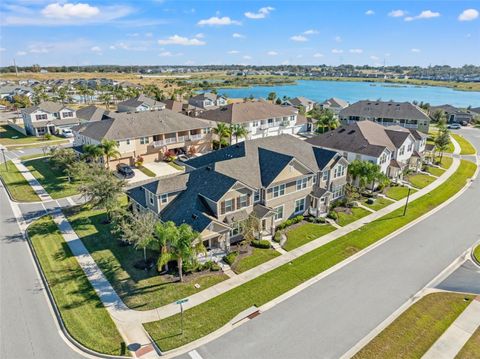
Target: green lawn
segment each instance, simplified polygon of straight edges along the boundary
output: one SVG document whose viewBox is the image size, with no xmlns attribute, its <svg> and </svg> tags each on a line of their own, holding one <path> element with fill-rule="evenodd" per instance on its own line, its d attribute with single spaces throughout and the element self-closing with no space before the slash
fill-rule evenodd
<svg viewBox="0 0 480 359">
<path fill-rule="evenodd" d="M 232 268 L 234 272 L 238 274 L 246 271 L 257 266 L 274 258 L 281 254 L 273 248 L 266 249 L 256 248 L 252 248 L 252 254 L 248 256 L 242 258 L 237 261 Z"/>
<path fill-rule="evenodd" d="M 461 150 L 460 154 L 463 155 L 472 155 L 476 153 L 476 150 L 471 143 L 462 136 L 458 134 L 453 134 L 452 132 L 451 136 L 460 144 Z"/>
<path fill-rule="evenodd" d="M 180 315 L 178 314 L 159 321 L 144 324 L 145 328 L 163 351 L 170 350 L 202 337 L 221 327 L 226 324 L 235 316 L 242 311 L 254 305 L 261 306 L 333 266 L 388 235 L 439 205 L 463 188 L 467 180 L 474 174 L 476 167 L 472 162 L 462 160 L 461 165 L 448 181 L 410 204 L 406 216 L 402 215 L 403 209 L 399 209 L 368 224 L 355 231 L 343 236 L 299 257 L 289 263 L 274 269 L 246 283 L 197 306 L 184 311 L 185 329 L 183 334 L 179 334 Z"/>
<path fill-rule="evenodd" d="M 446 153 L 453 153 L 454 151 L 454 147 L 453 143 L 450 142 L 447 149 L 443 152 Z M 435 137 L 429 137 L 426 142 L 428 144 L 435 145 L 434 138 Z"/>
<path fill-rule="evenodd" d="M 406 178 L 412 185 L 413 186 L 420 189 L 425 187 L 435 181 L 436 178 L 425 174 L 416 173 L 418 174 L 414 174 L 410 175 Z"/>
<path fill-rule="evenodd" d="M 21 156 L 18 158 L 22 161 L 26 161 L 28 160 L 35 159 L 45 157 L 47 157 L 42 153 L 37 153 L 39 154 L 34 154 Z"/>
<path fill-rule="evenodd" d="M 31 172 L 53 199 L 66 197 L 78 194 L 78 182 L 68 182 L 67 176 L 65 176 L 61 170 L 52 167 L 51 163 L 49 162 L 48 158 L 40 158 L 38 159 L 30 160 L 24 163 Z"/>
<path fill-rule="evenodd" d="M 433 175 L 438 177 L 442 175 L 445 171 L 445 169 L 437 167 L 429 166 L 426 167 L 426 172 L 427 172 Z"/>
<path fill-rule="evenodd" d="M 30 136 L 26 136 L 7 125 L 0 125 L 0 144 L 9 146 L 12 145 L 19 145 L 33 144 L 33 143 L 41 145 L 42 144 L 48 144 L 52 141 L 57 140 L 66 140 L 56 136 L 52 136 L 52 140 L 46 141 L 41 137 Z"/>
<path fill-rule="evenodd" d="M 374 200 L 376 201 L 372 204 L 368 204 L 367 202 L 369 202 L 367 200 L 363 201 L 363 205 L 368 207 L 373 210 L 377 211 L 393 203 L 394 202 L 384 197 L 378 197 Z"/>
<path fill-rule="evenodd" d="M 449 156 L 443 156 L 442 160 L 440 164 L 440 166 L 446 169 L 450 168 L 453 162 L 453 158 Z"/>
<path fill-rule="evenodd" d="M 480 358 L 480 328 L 477 328 L 477 329 L 466 343 L 459 353 L 457 355 L 454 359 L 465 359 Z"/>
<path fill-rule="evenodd" d="M 110 282 L 127 306 L 137 310 L 148 310 L 171 303 L 179 299 L 186 297 L 229 278 L 221 272 L 206 273 L 191 280 L 187 274 L 185 283 L 179 283 L 176 278 L 157 275 L 155 268 L 148 272 L 134 268 L 134 264 L 143 258 L 143 252 L 136 250 L 131 246 L 121 246 L 111 233 L 111 225 L 103 223 L 105 219 L 105 212 L 98 210 L 92 210 L 84 209 L 80 211 L 76 208 L 68 211 L 68 218 L 76 232 Z M 156 252 L 150 250 L 147 256 L 156 256 Z M 200 285 L 199 289 L 195 288 L 196 282 Z"/>
<path fill-rule="evenodd" d="M 478 245 L 474 250 L 474 256 L 478 263 L 480 263 L 480 245 Z"/>
<path fill-rule="evenodd" d="M 286 251 L 290 251 L 307 243 L 318 238 L 335 230 L 336 228 L 330 225 L 324 224 L 304 223 L 292 229 L 286 231 L 287 240 L 283 247 Z"/>
<path fill-rule="evenodd" d="M 361 218 L 370 214 L 372 213 L 363 208 L 359 207 L 354 207 L 356 208 L 351 208 L 352 213 L 348 214 L 344 212 L 338 212 L 338 218 L 336 222 L 341 226 L 345 226 Z"/>
<path fill-rule="evenodd" d="M 398 201 L 406 197 L 408 193 L 408 187 L 400 186 L 393 186 L 395 187 L 390 187 L 385 190 L 385 195 L 390 198 Z M 416 190 L 412 188 L 410 194 L 412 194 L 416 192 Z"/>
<path fill-rule="evenodd" d="M 40 201 L 40 199 L 37 195 L 33 189 L 18 170 L 16 166 L 11 161 L 7 161 L 8 172 L 4 163 L 0 163 L 0 174 L 11 195 L 16 201 L 25 202 L 31 202 Z"/>
<path fill-rule="evenodd" d="M 60 233 L 57 226 L 50 217 L 45 217 L 34 222 L 28 229 L 28 233 L 60 312 L 66 327 L 71 336 L 85 346 L 98 352 L 113 355 L 128 355 L 125 345 L 115 325 L 91 285 Z"/>
<path fill-rule="evenodd" d="M 410 307 L 359 352 L 354 357 L 355 359 L 396 358 L 421 358 L 426 352 L 471 302 L 474 296 L 455 293 L 434 293 L 428 295 L 421 299 Z M 469 301 L 463 299 L 468 297 Z"/>
<path fill-rule="evenodd" d="M 146 175 L 150 177 L 154 177 L 157 175 L 154 172 L 147 168 L 143 166 L 139 166 L 138 168 L 137 166 L 138 170 L 139 170 Z"/>
</svg>

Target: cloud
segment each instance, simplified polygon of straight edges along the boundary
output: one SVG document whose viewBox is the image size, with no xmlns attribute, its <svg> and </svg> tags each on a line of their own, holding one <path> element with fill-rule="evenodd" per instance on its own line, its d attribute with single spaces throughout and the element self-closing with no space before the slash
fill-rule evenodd
<svg viewBox="0 0 480 359">
<path fill-rule="evenodd" d="M 206 36 L 202 33 L 198 33 L 193 37 L 200 39 L 206 38 L 204 37 Z"/>
<path fill-rule="evenodd" d="M 370 16 L 375 14 L 376 13 L 372 10 L 367 10 L 365 13 L 365 15 Z"/>
<path fill-rule="evenodd" d="M 238 33 L 233 33 L 232 36 L 234 38 L 245 38 L 246 36 L 242 34 Z"/>
<path fill-rule="evenodd" d="M 181 56 L 184 54 L 180 53 L 173 53 L 169 51 L 163 51 L 158 54 L 159 57 L 166 57 Z"/>
<path fill-rule="evenodd" d="M 357 48 L 353 49 L 350 49 L 349 52 L 355 54 L 361 54 L 363 53 L 363 49 Z"/>
<path fill-rule="evenodd" d="M 0 47 L 0 52 L 5 52 L 6 50 L 6 48 Z"/>
<path fill-rule="evenodd" d="M 325 56 L 321 53 L 316 53 L 312 56 L 315 58 L 321 58 Z"/>
<path fill-rule="evenodd" d="M 458 16 L 458 20 L 461 21 L 471 21 L 477 19 L 479 16 L 479 11 L 475 9 L 466 9 Z"/>
<path fill-rule="evenodd" d="M 370 59 L 374 61 L 378 61 L 380 58 L 377 56 L 373 55 L 369 57 L 371 58 Z"/>
<path fill-rule="evenodd" d="M 118 50 L 137 51 L 147 51 L 151 44 L 151 42 L 149 41 L 129 41 L 125 42 L 121 41 L 122 42 L 118 42 L 113 45 L 109 46 L 110 51 L 111 50 L 115 50 L 120 49 Z"/>
<path fill-rule="evenodd" d="M 267 55 L 271 56 L 275 56 L 278 55 L 278 52 L 274 51 L 269 51 L 268 50 Z"/>
<path fill-rule="evenodd" d="M 241 52 L 237 50 L 236 50 L 231 50 L 226 53 L 231 54 L 237 54 Z"/>
<path fill-rule="evenodd" d="M 290 63 L 290 61 L 288 60 L 283 61 L 281 64 L 284 65 L 289 65 Z"/>
<path fill-rule="evenodd" d="M 98 46 L 94 46 L 90 48 L 90 52 L 91 50 L 92 52 L 100 54 L 102 51 L 102 49 Z"/>
<path fill-rule="evenodd" d="M 343 50 L 334 48 L 335 49 L 333 49 L 330 51 L 334 54 L 339 54 L 343 53 Z"/>
<path fill-rule="evenodd" d="M 311 29 L 304 31 L 303 34 L 306 35 L 314 35 L 319 33 L 318 30 L 312 29 Z"/>
<path fill-rule="evenodd" d="M 204 19 L 199 21 L 197 24 L 200 26 L 216 26 L 235 25 L 239 25 L 242 23 L 241 22 L 234 20 L 233 20 L 229 17 L 225 16 L 223 17 L 213 16 L 208 19 Z"/>
<path fill-rule="evenodd" d="M 434 12 L 430 10 L 423 10 L 419 15 L 415 16 L 413 16 L 405 17 L 404 21 L 410 21 L 422 19 L 428 19 L 437 17 L 441 16 L 439 12 Z"/>
<path fill-rule="evenodd" d="M 246 60 L 251 60 L 252 58 L 252 57 L 248 55 L 244 55 L 242 58 Z"/>
<path fill-rule="evenodd" d="M 15 54 L 18 56 L 23 56 L 27 55 L 27 52 L 25 51 L 19 51 Z"/>
<path fill-rule="evenodd" d="M 342 42 L 342 40 L 341 36 L 335 36 L 334 40 L 338 43 Z"/>
<path fill-rule="evenodd" d="M 410 51 L 414 53 L 418 53 L 422 51 L 421 50 L 417 48 L 412 48 Z"/>
<path fill-rule="evenodd" d="M 200 40 L 196 38 L 191 38 L 191 39 L 177 35 L 173 35 L 165 39 L 158 40 L 158 44 L 163 45 L 171 45 L 192 46 L 199 46 L 206 45 L 206 42 Z"/>
<path fill-rule="evenodd" d="M 393 17 L 403 17 L 407 15 L 407 12 L 403 10 L 394 10 L 390 12 L 389 11 L 388 16 Z"/>
<path fill-rule="evenodd" d="M 151 32 L 147 32 L 146 34 L 145 32 L 145 37 L 153 37 L 153 33 Z"/>
<path fill-rule="evenodd" d="M 46 6 L 41 12 L 45 17 L 60 19 L 76 18 L 88 18 L 100 14 L 100 8 L 84 3 L 73 4 L 71 3 L 60 4 L 58 3 L 53 3 Z"/>
<path fill-rule="evenodd" d="M 195 61 L 191 60 L 187 60 L 185 63 L 185 65 L 189 66 L 190 65 L 194 65 L 195 63 Z"/>
<path fill-rule="evenodd" d="M 247 18 L 252 19 L 263 19 L 267 17 L 274 9 L 274 8 L 269 6 L 267 7 L 263 7 L 258 10 L 259 11 L 255 13 L 253 12 L 245 12 L 244 14 Z"/>
<path fill-rule="evenodd" d="M 290 39 L 293 41 L 300 42 L 304 42 L 308 41 L 308 38 L 304 36 L 300 35 L 295 35 L 290 37 Z"/>
</svg>

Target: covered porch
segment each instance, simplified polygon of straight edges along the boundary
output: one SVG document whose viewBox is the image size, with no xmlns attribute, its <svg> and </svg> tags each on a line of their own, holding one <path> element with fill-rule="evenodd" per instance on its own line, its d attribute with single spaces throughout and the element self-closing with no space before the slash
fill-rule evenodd
<svg viewBox="0 0 480 359">
<path fill-rule="evenodd" d="M 325 217 L 328 213 L 330 204 L 331 192 L 325 189 L 319 188 L 314 188 L 309 195 L 309 202 L 310 204 L 308 210 L 309 214 L 315 217 Z"/>
</svg>

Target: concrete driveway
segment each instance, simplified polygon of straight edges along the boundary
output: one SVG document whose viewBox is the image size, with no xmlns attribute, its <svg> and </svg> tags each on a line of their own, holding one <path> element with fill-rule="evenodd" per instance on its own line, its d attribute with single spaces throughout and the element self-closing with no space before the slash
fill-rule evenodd
<svg viewBox="0 0 480 359">
<path fill-rule="evenodd" d="M 143 166 L 148 169 L 155 173 L 157 177 L 161 177 L 174 175 L 179 174 L 184 172 L 180 171 L 165 162 L 151 162 L 149 163 L 144 163 Z"/>
</svg>

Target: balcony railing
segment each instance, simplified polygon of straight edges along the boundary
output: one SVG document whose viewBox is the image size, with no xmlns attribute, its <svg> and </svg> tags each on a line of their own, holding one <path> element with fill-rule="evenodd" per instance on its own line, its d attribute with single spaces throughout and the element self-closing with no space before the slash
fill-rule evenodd
<svg viewBox="0 0 480 359">
<path fill-rule="evenodd" d="M 195 141 L 200 140 L 205 137 L 204 136 L 203 134 L 196 134 L 194 135 L 190 135 L 178 136 L 178 140 L 176 137 L 169 138 L 162 140 L 152 142 L 153 147 L 160 147 L 165 146 L 170 144 L 187 142 L 188 141 Z"/>
<path fill-rule="evenodd" d="M 195 141 L 200 140 L 205 136 L 201 134 L 196 134 L 194 135 L 190 135 L 190 141 Z"/>
</svg>

